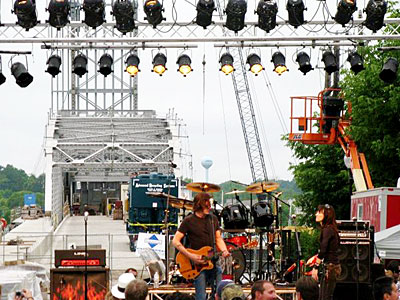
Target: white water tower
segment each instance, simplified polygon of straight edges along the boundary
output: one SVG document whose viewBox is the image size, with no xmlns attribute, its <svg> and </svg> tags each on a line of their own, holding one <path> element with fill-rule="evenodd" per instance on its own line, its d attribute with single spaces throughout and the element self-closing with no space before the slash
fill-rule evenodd
<svg viewBox="0 0 400 300">
<path fill-rule="evenodd" d="M 202 158 L 201 163 L 202 165 L 205 169 L 205 182 L 208 182 L 209 178 L 208 173 L 209 168 L 213 165 L 213 162 L 211 158 L 206 156 Z"/>
</svg>

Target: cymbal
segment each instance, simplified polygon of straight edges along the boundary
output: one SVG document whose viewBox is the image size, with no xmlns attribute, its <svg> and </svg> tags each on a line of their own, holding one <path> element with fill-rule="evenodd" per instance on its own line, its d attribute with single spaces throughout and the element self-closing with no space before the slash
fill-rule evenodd
<svg viewBox="0 0 400 300">
<path fill-rule="evenodd" d="M 181 198 L 175 197 L 177 196 L 170 195 L 160 192 L 146 192 L 147 195 L 151 197 L 167 199 L 169 196 L 169 203 L 172 207 L 180 209 L 186 208 L 184 209 L 192 210 L 193 206 L 193 201 L 191 200 Z"/>
<path fill-rule="evenodd" d="M 188 189 L 195 192 L 218 192 L 220 191 L 220 187 L 218 185 L 210 183 L 196 182 L 198 183 L 189 183 L 186 185 L 187 189 Z"/>
<path fill-rule="evenodd" d="M 254 194 L 258 194 L 270 192 L 275 190 L 279 187 L 279 183 L 274 182 L 270 181 L 266 181 L 268 182 L 258 182 L 251 185 L 246 188 L 246 192 L 252 193 Z"/>
<path fill-rule="evenodd" d="M 242 193 L 246 193 L 246 191 L 238 190 L 234 190 L 230 192 L 226 192 L 225 195 L 229 195 Z"/>
</svg>

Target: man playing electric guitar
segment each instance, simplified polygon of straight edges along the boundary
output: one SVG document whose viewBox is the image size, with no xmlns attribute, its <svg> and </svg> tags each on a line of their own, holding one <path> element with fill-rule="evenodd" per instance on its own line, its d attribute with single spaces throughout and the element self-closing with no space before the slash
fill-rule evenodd
<svg viewBox="0 0 400 300">
<path fill-rule="evenodd" d="M 172 241 L 173 245 L 184 255 L 188 258 L 195 264 L 205 264 L 206 262 L 201 255 L 189 252 L 181 242 L 185 234 L 190 245 L 190 249 L 197 250 L 205 246 L 213 247 L 215 241 L 216 250 L 222 252 L 222 256 L 227 258 L 230 254 L 221 235 L 221 230 L 219 226 L 217 217 L 213 214 L 210 214 L 211 205 L 210 202 L 210 195 L 206 193 L 200 193 L 195 196 L 193 209 L 194 213 L 186 217 L 182 222 Z M 214 291 L 222 276 L 222 272 L 220 267 L 215 264 L 214 265 L 213 269 L 201 271 L 199 275 L 195 278 L 194 283 L 196 293 L 194 298 L 197 300 L 206 300 L 206 287 L 207 283 L 213 283 L 213 291 Z"/>
</svg>

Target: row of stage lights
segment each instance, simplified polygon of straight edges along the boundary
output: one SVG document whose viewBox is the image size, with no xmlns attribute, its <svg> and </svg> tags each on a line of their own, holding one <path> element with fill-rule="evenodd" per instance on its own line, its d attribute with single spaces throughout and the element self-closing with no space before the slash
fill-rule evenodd
<svg viewBox="0 0 400 300">
<path fill-rule="evenodd" d="M 19 86 L 26 87 L 33 81 L 33 77 L 21 62 L 12 63 L 11 72 Z M 397 78 L 397 72 L 399 64 L 397 60 L 391 57 L 385 62 L 379 75 L 382 80 L 387 83 L 393 83 Z M 329 74 L 339 71 L 338 59 L 329 49 L 323 53 L 322 58 L 324 65 L 324 70 Z M 72 72 L 80 77 L 84 76 L 88 71 L 88 58 L 83 54 L 79 54 L 73 59 Z M 100 58 L 98 62 L 99 67 L 98 72 L 106 77 L 113 72 L 113 57 L 105 52 Z M 135 77 L 140 70 L 139 68 L 140 60 L 136 53 L 131 53 L 127 58 L 125 62 L 125 70 L 131 77 Z M 285 57 L 282 52 L 278 51 L 272 55 L 271 61 L 274 65 L 273 71 L 280 75 L 288 70 Z M 362 56 L 355 51 L 351 51 L 346 59 L 350 64 L 350 68 L 356 75 L 364 69 L 363 60 Z M 261 63 L 261 59 L 259 55 L 255 53 L 248 54 L 246 62 L 249 66 L 249 70 L 257 76 L 262 71 L 265 69 Z M 152 71 L 161 76 L 165 73 L 167 58 L 165 54 L 159 52 L 154 56 L 152 61 L 153 67 Z M 219 62 L 221 67 L 220 71 L 227 75 L 235 71 L 233 64 L 234 62 L 233 56 L 228 52 L 221 54 Z M 313 69 L 310 61 L 310 57 L 306 52 L 302 51 L 297 53 L 296 61 L 299 66 L 299 70 L 305 75 Z M 62 61 L 60 55 L 52 54 L 47 61 L 47 72 L 54 77 L 59 74 Z M 179 72 L 185 77 L 193 71 L 191 64 L 191 58 L 186 54 L 181 54 L 178 58 L 177 63 Z M 0 70 L 0 86 L 7 80 Z"/>
<path fill-rule="evenodd" d="M 116 23 L 115 27 L 124 34 L 131 32 L 135 29 L 135 19 L 134 21 L 135 7 L 131 0 L 114 0 L 111 13 L 115 16 Z M 225 10 L 226 16 L 226 22 L 225 26 L 230 30 L 237 32 L 243 29 L 245 25 L 245 15 L 247 11 L 247 0 L 229 0 Z M 275 0 L 260 0 L 258 4 L 255 12 L 258 16 L 258 21 L 257 26 L 268 33 L 276 27 L 276 19 L 278 11 L 278 7 Z M 38 22 L 36 8 L 36 0 L 16 0 L 14 4 L 14 12 L 17 16 L 17 24 L 28 30 L 34 27 Z M 375 32 L 382 28 L 384 24 L 384 16 L 387 10 L 387 2 L 384 0 L 369 0 L 365 9 L 366 17 L 364 24 L 367 28 Z M 48 9 L 50 16 L 47 22 L 52 26 L 60 30 L 69 23 L 70 4 L 69 0 L 50 0 Z M 102 25 L 105 21 L 105 0 L 84 0 L 82 8 L 85 12 L 85 18 L 83 22 L 88 26 L 94 28 Z M 216 8 L 214 0 L 199 0 L 196 5 L 197 15 L 195 23 L 204 28 L 212 24 L 212 16 Z M 159 0 L 145 0 L 143 9 L 146 15 L 145 19 L 155 28 L 164 20 L 163 14 L 164 10 L 163 5 Z M 288 23 L 296 28 L 307 22 L 304 19 L 304 11 L 306 8 L 302 0 L 288 0 L 286 7 L 288 14 Z M 357 9 L 356 4 L 356 0 L 340 0 L 337 9 L 334 19 L 338 23 L 344 26 L 352 20 L 352 15 Z"/>
</svg>

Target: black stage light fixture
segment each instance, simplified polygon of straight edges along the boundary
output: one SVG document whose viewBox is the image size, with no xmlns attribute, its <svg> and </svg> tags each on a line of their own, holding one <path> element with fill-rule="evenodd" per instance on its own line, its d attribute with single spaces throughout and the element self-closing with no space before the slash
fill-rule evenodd
<svg viewBox="0 0 400 300">
<path fill-rule="evenodd" d="M 264 71 L 264 69 L 261 63 L 261 59 L 260 56 L 255 53 L 253 53 L 248 55 L 247 60 L 246 62 L 249 64 L 250 68 L 249 70 L 257 76 L 263 69 Z"/>
<path fill-rule="evenodd" d="M 388 58 L 386 62 L 385 62 L 379 75 L 380 79 L 384 81 L 386 83 L 390 83 L 388 84 L 394 83 L 394 82 L 397 78 L 397 73 L 399 64 L 396 58 L 391 57 L 389 58 Z"/>
<path fill-rule="evenodd" d="M 14 63 L 13 63 L 11 67 L 11 72 L 12 74 L 15 78 L 18 85 L 23 88 L 27 87 L 33 80 L 33 76 L 29 74 L 26 68 L 22 63 L 18 62 Z"/>
<path fill-rule="evenodd" d="M 353 13 L 357 10 L 356 4 L 356 0 L 341 0 L 338 5 L 336 14 L 334 18 L 335 21 L 343 26 L 344 26 L 348 23 L 349 23 L 352 18 Z"/>
<path fill-rule="evenodd" d="M 135 27 L 134 14 L 134 7 L 133 3 L 129 0 L 116 0 L 113 5 L 111 15 L 112 13 L 115 17 L 116 21 L 116 25 L 115 26 L 121 33 L 125 34 L 133 31 Z"/>
<path fill-rule="evenodd" d="M 326 51 L 323 53 L 322 60 L 324 62 L 325 66 L 324 70 L 329 74 L 330 74 L 339 70 L 336 57 L 331 51 Z"/>
<path fill-rule="evenodd" d="M 0 55 L 0 85 L 1 85 L 6 82 L 6 78 L 3 73 L 2 70 L 2 60 Z"/>
<path fill-rule="evenodd" d="M 110 54 L 104 53 L 100 58 L 98 63 L 99 65 L 99 72 L 106 77 L 108 75 L 112 73 L 113 71 L 113 59 Z"/>
<path fill-rule="evenodd" d="M 350 69 L 356 74 L 365 69 L 363 63 L 363 59 L 361 55 L 355 51 L 351 52 L 350 52 L 347 58 L 347 60 L 350 64 L 351 65 Z"/>
<path fill-rule="evenodd" d="M 229 29 L 235 32 L 235 33 L 243 29 L 245 25 L 244 26 L 245 15 L 247 11 L 247 4 L 246 0 L 229 0 L 225 10 L 226 16 L 227 14 L 226 22 L 225 26 Z"/>
<path fill-rule="evenodd" d="M 167 19 L 163 18 L 162 12 L 164 11 L 162 4 L 157 0 L 146 0 L 145 4 L 144 5 L 144 11 L 146 15 L 145 20 L 147 20 L 154 28 L 164 20 L 166 20 Z"/>
<path fill-rule="evenodd" d="M 166 70 L 167 70 L 166 66 L 167 58 L 163 53 L 158 53 L 154 56 L 153 61 L 153 67 L 152 72 L 154 72 L 160 75 L 161 77 Z"/>
<path fill-rule="evenodd" d="M 314 69 L 311 64 L 309 55 L 306 52 L 302 51 L 297 54 L 296 62 L 299 64 L 299 69 L 303 74 L 304 75 L 310 71 Z"/>
<path fill-rule="evenodd" d="M 230 74 L 231 73 L 235 70 L 233 64 L 234 60 L 232 55 L 228 53 L 223 53 L 225 54 L 222 54 L 219 61 L 221 65 L 220 71 L 221 71 L 226 75 Z"/>
<path fill-rule="evenodd" d="M 288 23 L 296 28 L 301 25 L 305 23 L 304 18 L 304 10 L 306 10 L 303 0 L 288 0 L 286 8 L 287 8 L 288 12 Z"/>
<path fill-rule="evenodd" d="M 68 19 L 70 11 L 70 5 L 69 0 L 51 0 L 48 7 L 49 15 L 49 20 L 47 21 L 51 26 L 56 28 L 59 30 L 65 26 L 69 23 L 69 19 Z"/>
<path fill-rule="evenodd" d="M 177 61 L 178 67 L 178 72 L 180 72 L 185 78 L 190 72 L 194 71 L 193 70 L 191 66 L 191 61 L 190 57 L 186 54 L 183 54 L 179 56 Z"/>
<path fill-rule="evenodd" d="M 369 29 L 373 31 L 374 32 L 376 32 L 382 28 L 384 24 L 384 16 L 387 10 L 387 2 L 384 0 L 370 0 L 367 5 L 366 9 L 364 9 L 364 12 L 366 12 L 366 19 L 363 24 Z"/>
<path fill-rule="evenodd" d="M 16 0 L 14 3 L 14 11 L 13 11 L 17 16 L 17 24 L 26 29 L 27 31 L 35 26 L 39 23 L 37 19 L 36 5 L 36 1 L 34 0 Z"/>
<path fill-rule="evenodd" d="M 82 7 L 85 12 L 85 18 L 83 22 L 90 27 L 95 28 L 101 25 L 105 22 L 105 4 L 104 0 L 84 0 L 83 5 Z"/>
<path fill-rule="evenodd" d="M 125 71 L 132 77 L 136 76 L 139 71 L 140 71 L 138 67 L 140 62 L 140 61 L 139 57 L 135 54 L 134 53 L 130 55 L 129 55 L 126 60 L 126 67 Z"/>
<path fill-rule="evenodd" d="M 285 57 L 279 50 L 272 55 L 272 58 L 271 63 L 272 61 L 274 65 L 274 69 L 273 71 L 277 73 L 279 76 L 281 75 L 288 70 L 285 63 Z"/>
<path fill-rule="evenodd" d="M 47 68 L 46 72 L 53 76 L 54 77 L 60 73 L 60 68 L 62 61 L 60 56 L 56 55 L 52 55 L 48 58 L 47 63 Z"/>
<path fill-rule="evenodd" d="M 73 63 L 73 65 L 72 72 L 81 77 L 88 72 L 87 67 L 88 60 L 86 56 L 83 54 L 79 54 L 74 58 Z"/>
<path fill-rule="evenodd" d="M 199 0 L 199 1 L 196 6 L 197 14 L 196 20 L 196 24 L 204 28 L 204 29 L 212 23 L 212 15 L 214 10 L 216 9 L 214 0 Z"/>
<path fill-rule="evenodd" d="M 276 27 L 276 18 L 278 10 L 278 8 L 277 3 L 273 0 L 260 0 L 257 7 L 256 14 L 258 14 L 258 22 L 257 26 L 268 33 Z"/>
</svg>

